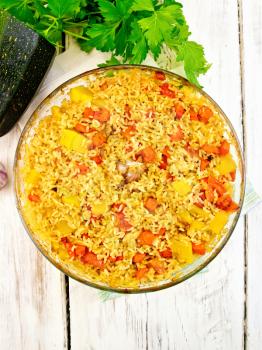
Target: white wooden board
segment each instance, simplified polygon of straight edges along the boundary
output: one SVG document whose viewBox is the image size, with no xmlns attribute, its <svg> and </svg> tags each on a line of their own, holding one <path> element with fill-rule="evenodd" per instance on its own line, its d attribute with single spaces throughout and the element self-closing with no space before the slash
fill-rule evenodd
<svg viewBox="0 0 262 350">
<path fill-rule="evenodd" d="M 243 45 L 242 49 L 243 55 L 243 69 L 244 75 L 243 86 L 244 84 L 245 119 L 247 142 L 247 168 L 249 177 L 251 178 L 257 190 L 262 194 L 261 168 L 262 156 L 262 125 L 261 106 L 262 92 L 261 88 L 262 72 L 262 4 L 260 0 L 243 1 Z M 262 221 L 262 207 L 260 205 L 248 215 L 247 255 L 247 294 L 246 331 L 247 335 L 246 340 L 246 348 L 249 350 L 257 350 L 261 349 L 262 339 L 262 277 L 261 271 L 262 265 L 261 261 L 262 253 L 262 237 L 261 233 Z"/>
<path fill-rule="evenodd" d="M 196 350 L 211 349 L 241 349 L 243 345 L 244 287 L 244 227 L 242 219 L 238 225 L 231 240 L 217 259 L 209 265 L 207 272 L 200 274 L 180 285 L 165 291 L 146 295 L 124 296 L 112 301 L 102 303 L 92 296 L 95 291 L 70 280 L 71 338 L 71 346 L 73 350 L 99 349 L 138 349 L 192 349 Z M 194 39 L 201 42 L 206 49 L 207 57 L 213 64 L 212 68 L 202 82 L 206 89 L 228 114 L 234 125 L 240 138 L 242 138 L 240 69 L 238 25 L 238 6 L 237 1 L 194 0 L 194 2 L 184 1 L 185 7 L 185 13 L 194 35 Z"/>
</svg>

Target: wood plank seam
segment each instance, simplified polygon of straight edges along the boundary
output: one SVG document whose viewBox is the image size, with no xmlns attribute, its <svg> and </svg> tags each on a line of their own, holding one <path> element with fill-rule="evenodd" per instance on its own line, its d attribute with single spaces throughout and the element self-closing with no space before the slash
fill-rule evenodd
<svg viewBox="0 0 262 350">
<path fill-rule="evenodd" d="M 243 26 L 243 7 L 242 0 L 238 0 L 238 8 L 239 40 L 239 44 L 240 70 L 241 94 L 242 128 L 243 152 L 244 159 L 246 164 L 247 154 L 247 146 L 246 123 L 246 119 L 245 96 L 245 86 L 244 63 L 244 49 Z M 248 297 L 247 293 L 248 293 L 247 283 L 248 277 L 248 217 L 249 216 L 245 215 L 244 220 L 244 300 L 243 335 L 243 349 L 247 349 L 248 318 L 247 320 Z"/>
</svg>

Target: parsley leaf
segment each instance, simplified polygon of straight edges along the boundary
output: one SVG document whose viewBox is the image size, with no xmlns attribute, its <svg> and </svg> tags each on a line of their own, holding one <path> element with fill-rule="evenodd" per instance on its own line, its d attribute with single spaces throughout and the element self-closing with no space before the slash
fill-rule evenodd
<svg viewBox="0 0 262 350">
<path fill-rule="evenodd" d="M 178 47 L 177 61 L 184 61 L 184 68 L 187 76 L 189 80 L 197 86 L 201 87 L 197 79 L 200 74 L 206 73 L 210 66 L 207 62 L 204 55 L 204 50 L 202 46 L 192 41 L 188 41 L 179 46 Z"/>
<path fill-rule="evenodd" d="M 48 0 L 48 6 L 50 9 L 53 15 L 57 16 L 59 18 L 63 18 L 67 16 L 74 16 L 74 15 L 80 8 L 80 0 Z"/>
<path fill-rule="evenodd" d="M 121 61 L 119 61 L 116 57 L 112 55 L 110 59 L 108 59 L 105 63 L 99 64 L 98 63 L 98 67 L 105 67 L 114 65 L 118 65 L 122 64 Z"/>
<path fill-rule="evenodd" d="M 108 23 L 104 23 L 106 24 L 93 24 L 91 28 L 87 30 L 87 34 L 90 38 L 87 42 L 89 46 L 95 47 L 100 50 L 103 51 L 110 51 L 115 49 L 115 33 L 117 25 Z"/>
<path fill-rule="evenodd" d="M 130 59 L 130 63 L 134 64 L 135 63 L 140 63 L 146 58 L 148 51 L 148 47 L 144 36 L 137 22 L 138 21 L 134 21 L 131 26 L 132 26 L 132 30 L 130 34 L 129 41 L 134 44 L 133 45 L 132 54 L 132 58 Z"/>
<path fill-rule="evenodd" d="M 155 10 L 154 5 L 153 6 L 152 0 L 145 0 L 141 2 L 141 0 L 134 0 L 134 2 L 131 8 L 132 11 L 151 11 L 151 12 Z"/>
</svg>

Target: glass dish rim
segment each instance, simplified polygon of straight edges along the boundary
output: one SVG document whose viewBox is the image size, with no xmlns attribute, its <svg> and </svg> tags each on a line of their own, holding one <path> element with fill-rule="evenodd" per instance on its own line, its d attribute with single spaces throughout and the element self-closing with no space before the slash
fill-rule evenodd
<svg viewBox="0 0 262 350">
<path fill-rule="evenodd" d="M 38 105 L 27 121 L 19 138 L 15 154 L 13 170 L 14 174 L 15 196 L 16 207 L 26 232 L 36 247 L 46 259 L 63 273 L 69 277 L 85 285 L 101 290 L 118 293 L 130 294 L 134 294 L 152 292 L 168 288 L 178 284 L 188 279 L 196 274 L 208 265 L 221 251 L 227 243 L 233 232 L 239 219 L 244 200 L 246 179 L 245 163 L 242 148 L 239 139 L 231 122 L 219 105 L 203 90 L 192 84 L 188 80 L 176 73 L 163 69 L 146 65 L 139 65 L 126 64 L 97 68 L 86 71 L 69 79 L 57 87 L 47 96 Z M 35 112 L 41 108 L 51 98 L 69 84 L 77 80 L 92 74 L 101 73 L 112 70 L 130 69 L 135 68 L 153 71 L 160 71 L 181 81 L 186 85 L 194 87 L 197 91 L 210 101 L 219 112 L 224 119 L 232 134 L 235 142 L 237 151 L 241 177 L 240 190 L 240 198 L 239 209 L 228 231 L 218 243 L 209 256 L 199 265 L 187 274 L 180 276 L 173 280 L 161 281 L 160 284 L 134 288 L 130 287 L 126 288 L 120 287 L 111 287 L 108 285 L 103 285 L 96 282 L 86 280 L 82 278 L 62 264 L 58 263 L 39 243 L 34 237 L 34 234 L 27 224 L 23 215 L 21 202 L 19 197 L 18 168 L 20 149 L 24 139 L 25 134 L 29 130 L 34 119 Z M 182 268 L 181 271 L 189 265 Z"/>
</svg>

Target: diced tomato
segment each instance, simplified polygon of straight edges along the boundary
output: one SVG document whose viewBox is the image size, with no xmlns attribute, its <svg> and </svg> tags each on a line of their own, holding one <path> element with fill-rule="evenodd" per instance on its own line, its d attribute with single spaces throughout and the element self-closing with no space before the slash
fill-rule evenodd
<svg viewBox="0 0 262 350">
<path fill-rule="evenodd" d="M 137 240 L 139 246 L 146 245 L 152 245 L 156 237 L 150 230 L 143 230 L 138 237 Z"/>
<path fill-rule="evenodd" d="M 208 168 L 209 163 L 210 162 L 206 159 L 201 158 L 200 163 L 200 170 L 202 171 L 206 170 L 207 166 Z"/>
<path fill-rule="evenodd" d="M 212 176 L 209 176 L 208 179 L 208 185 L 217 192 L 219 196 L 222 196 L 226 191 L 225 187 L 217 180 Z"/>
<path fill-rule="evenodd" d="M 93 118 L 101 122 L 107 122 L 110 118 L 110 113 L 108 109 L 107 111 L 107 109 L 103 107 L 104 108 L 100 108 L 99 110 L 94 112 L 94 114 Z"/>
<path fill-rule="evenodd" d="M 206 253 L 205 244 L 201 243 L 200 244 L 192 243 L 192 250 L 194 254 L 203 255 Z"/>
<path fill-rule="evenodd" d="M 228 154 L 230 149 L 230 144 L 225 140 L 221 143 L 220 148 L 220 155 L 222 155 L 223 156 Z"/>
<path fill-rule="evenodd" d="M 133 257 L 133 259 L 132 259 L 134 263 L 141 263 L 144 259 L 146 255 L 147 254 L 140 253 L 136 253 Z"/>
<path fill-rule="evenodd" d="M 87 165 L 78 163 L 76 165 L 79 170 L 80 170 L 80 174 L 87 174 L 85 173 L 89 172 L 90 169 Z"/>
<path fill-rule="evenodd" d="M 129 105 L 127 104 L 125 104 L 125 109 L 124 107 L 125 113 L 126 114 L 130 117 L 131 115 L 131 109 Z"/>
<path fill-rule="evenodd" d="M 96 161 L 94 162 L 98 165 L 101 164 L 103 160 L 102 160 L 101 156 L 97 155 L 89 158 L 94 161 Z"/>
<path fill-rule="evenodd" d="M 238 204 L 235 203 L 229 195 L 225 195 L 222 197 L 218 198 L 217 203 L 216 201 L 216 206 L 220 209 L 230 212 L 233 211 L 231 212 L 238 210 L 239 208 Z"/>
<path fill-rule="evenodd" d="M 159 166 L 160 169 L 165 170 L 167 169 L 167 165 L 168 165 L 166 161 L 162 161 Z"/>
<path fill-rule="evenodd" d="M 161 236 L 165 235 L 166 231 L 166 228 L 162 227 L 162 229 L 161 227 L 158 233 L 159 236 Z"/>
<path fill-rule="evenodd" d="M 108 259 L 111 263 L 117 262 L 118 261 L 122 261 L 124 258 L 122 255 L 121 256 L 113 257 L 109 256 Z"/>
<path fill-rule="evenodd" d="M 133 149 L 133 147 L 131 146 L 129 146 L 125 148 L 125 151 L 128 153 L 132 151 Z"/>
<path fill-rule="evenodd" d="M 158 207 L 158 203 L 156 199 L 152 197 L 148 197 L 144 203 L 145 208 L 149 211 L 149 212 L 154 213 L 157 207 Z"/>
<path fill-rule="evenodd" d="M 89 238 L 89 235 L 86 233 L 84 233 L 80 236 L 85 239 Z"/>
<path fill-rule="evenodd" d="M 139 279 L 139 280 L 145 277 L 145 276 L 149 269 L 147 267 L 143 267 L 145 268 L 137 269 L 135 273 L 135 278 Z"/>
<path fill-rule="evenodd" d="M 206 199 L 205 192 L 202 190 L 201 189 L 199 196 L 200 199 L 205 200 Z"/>
<path fill-rule="evenodd" d="M 136 127 L 135 125 L 131 125 L 129 126 L 122 132 L 122 136 L 127 139 L 130 139 L 133 135 L 134 137 L 134 135 L 136 131 Z"/>
<path fill-rule="evenodd" d="M 117 256 L 116 259 L 116 261 L 122 261 L 124 258 L 122 254 L 121 256 Z"/>
<path fill-rule="evenodd" d="M 199 109 L 198 113 L 199 119 L 201 122 L 208 123 L 209 119 L 213 116 L 213 112 L 210 108 L 206 106 L 203 106 Z"/>
<path fill-rule="evenodd" d="M 165 272 L 165 268 L 162 262 L 157 260 L 151 260 L 149 264 L 155 271 L 158 274 L 163 274 Z"/>
<path fill-rule="evenodd" d="M 161 251 L 159 252 L 160 256 L 167 259 L 172 258 L 172 250 L 169 248 L 165 249 L 167 250 Z"/>
<path fill-rule="evenodd" d="M 87 252 L 82 258 L 82 262 L 90 265 L 96 268 L 101 269 L 104 267 L 104 263 L 103 261 L 98 259 L 96 254 L 95 254 L 92 252 Z"/>
<path fill-rule="evenodd" d="M 230 173 L 231 181 L 233 181 L 234 182 L 236 178 L 236 170 L 231 172 Z"/>
<path fill-rule="evenodd" d="M 193 108 L 190 108 L 190 113 L 189 111 L 190 115 L 190 120 L 195 121 L 199 121 L 198 114 Z"/>
<path fill-rule="evenodd" d="M 31 202 L 36 202 L 34 203 L 40 202 L 40 197 L 38 195 L 34 194 L 30 194 L 29 193 L 28 198 Z"/>
<path fill-rule="evenodd" d="M 65 245 L 65 246 L 70 257 L 75 257 L 75 251 L 71 248 L 73 248 L 73 244 L 69 242 L 68 241 Z"/>
<path fill-rule="evenodd" d="M 66 245 L 67 242 L 68 244 L 68 238 L 66 237 L 62 237 L 61 239 L 61 243 L 65 245 Z"/>
<path fill-rule="evenodd" d="M 160 94 L 167 97 L 171 98 L 175 98 L 176 96 L 176 92 L 170 89 L 169 88 L 169 84 L 167 83 L 165 83 L 160 86 Z"/>
<path fill-rule="evenodd" d="M 216 146 L 212 145 L 204 144 L 206 145 L 202 146 L 202 148 L 206 153 L 211 154 L 220 154 L 220 148 Z"/>
<path fill-rule="evenodd" d="M 156 160 L 156 153 L 152 146 L 148 146 L 145 148 L 141 151 L 140 151 L 138 155 L 141 155 L 144 162 L 147 163 L 154 163 Z"/>
<path fill-rule="evenodd" d="M 87 131 L 87 126 L 79 123 L 77 125 L 76 123 L 75 130 L 81 133 L 86 133 Z"/>
<path fill-rule="evenodd" d="M 180 141 L 182 141 L 184 138 L 184 133 L 181 127 L 179 126 L 178 125 L 178 129 L 176 133 L 171 135 L 170 134 L 170 138 L 171 142 Z"/>
<path fill-rule="evenodd" d="M 86 252 L 86 247 L 81 245 L 77 245 L 75 249 L 75 256 L 80 257 L 84 256 Z"/>
<path fill-rule="evenodd" d="M 105 132 L 101 131 L 100 131 L 96 133 L 92 136 L 92 143 L 94 147 L 98 147 L 98 148 L 103 146 L 106 142 L 107 139 L 106 136 Z"/>
<path fill-rule="evenodd" d="M 162 154 L 166 156 L 168 158 L 170 158 L 170 154 L 169 151 L 170 153 L 170 148 L 167 146 L 165 146 L 162 152 Z"/>
<path fill-rule="evenodd" d="M 180 103 L 176 104 L 173 108 L 173 112 L 174 111 L 176 115 L 176 119 L 181 119 L 185 112 L 185 110 L 182 104 Z"/>
<path fill-rule="evenodd" d="M 109 262 L 112 263 L 116 262 L 116 257 L 113 257 L 109 256 L 108 259 Z"/>
<path fill-rule="evenodd" d="M 159 80 L 164 81 L 166 78 L 164 73 L 160 71 L 156 71 L 155 74 L 155 79 Z"/>
<path fill-rule="evenodd" d="M 119 212 L 115 213 L 116 220 L 116 224 L 119 229 L 125 232 L 129 231 L 131 230 L 133 226 L 125 219 L 125 216 L 123 212 Z"/>
<path fill-rule="evenodd" d="M 93 112 L 92 108 L 88 107 L 86 107 L 83 113 L 83 114 L 85 118 L 89 118 L 94 116 L 94 110 Z"/>
</svg>

